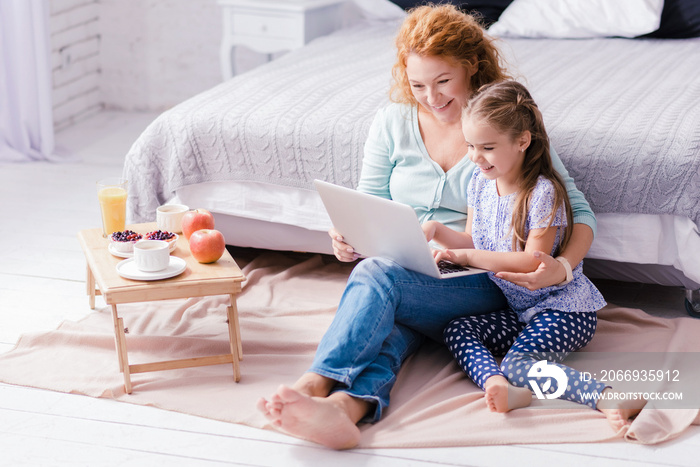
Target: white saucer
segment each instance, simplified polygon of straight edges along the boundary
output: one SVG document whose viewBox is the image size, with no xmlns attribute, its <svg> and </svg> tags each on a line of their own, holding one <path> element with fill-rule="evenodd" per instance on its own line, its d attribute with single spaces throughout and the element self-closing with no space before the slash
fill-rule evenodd
<svg viewBox="0 0 700 467">
<path fill-rule="evenodd" d="M 116 249 L 112 243 L 111 242 L 108 246 L 108 251 L 113 255 L 122 258 L 129 258 L 133 257 L 133 252 L 121 252 Z"/>
<path fill-rule="evenodd" d="M 148 281 L 153 280 L 158 280 L 173 277 L 180 274 L 186 270 L 186 262 L 181 258 L 171 255 L 168 267 L 160 271 L 152 272 L 145 272 L 136 268 L 133 258 L 126 259 L 120 262 L 116 265 L 116 269 L 119 275 L 128 279 Z"/>
<path fill-rule="evenodd" d="M 133 258 L 133 252 L 121 252 L 116 249 L 111 242 L 108 246 L 108 252 L 117 257 L 124 258 Z M 176 241 L 170 241 L 169 244 L 169 250 L 171 253 L 175 250 L 177 243 Z"/>
</svg>

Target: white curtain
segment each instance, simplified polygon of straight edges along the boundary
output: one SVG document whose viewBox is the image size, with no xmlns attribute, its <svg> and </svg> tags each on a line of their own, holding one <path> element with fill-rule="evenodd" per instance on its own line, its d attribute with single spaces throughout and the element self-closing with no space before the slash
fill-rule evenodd
<svg viewBox="0 0 700 467">
<path fill-rule="evenodd" d="M 0 162 L 12 162 L 46 160 L 55 160 L 54 151 L 54 139 L 51 94 L 51 78 L 48 0 L 0 0 Z"/>
</svg>

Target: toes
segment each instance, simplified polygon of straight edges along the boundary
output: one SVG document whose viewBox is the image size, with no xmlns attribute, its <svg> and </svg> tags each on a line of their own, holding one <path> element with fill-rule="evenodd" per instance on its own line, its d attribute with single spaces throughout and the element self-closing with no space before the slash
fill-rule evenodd
<svg viewBox="0 0 700 467">
<path fill-rule="evenodd" d="M 631 424 L 631 423 L 620 410 L 613 410 L 606 413 L 607 419 L 613 430 L 618 431 L 622 428 Z"/>
<path fill-rule="evenodd" d="M 492 398 L 488 397 L 486 399 L 486 404 L 488 409 L 493 412 L 494 411 L 496 410 L 495 404 Z"/>
<path fill-rule="evenodd" d="M 271 416 L 276 417 L 280 417 L 282 412 L 283 404 L 279 403 L 267 403 L 267 408 Z"/>
<path fill-rule="evenodd" d="M 256 408 L 269 420 L 275 420 L 280 418 L 283 406 L 283 402 L 273 402 L 274 396 L 273 396 L 270 402 L 263 398 L 259 399 L 256 404 Z"/>
<path fill-rule="evenodd" d="M 266 416 L 270 415 L 269 414 L 269 410 L 267 408 L 267 403 L 268 403 L 265 398 L 261 398 L 257 401 L 256 406 L 257 410 L 261 412 Z"/>
</svg>

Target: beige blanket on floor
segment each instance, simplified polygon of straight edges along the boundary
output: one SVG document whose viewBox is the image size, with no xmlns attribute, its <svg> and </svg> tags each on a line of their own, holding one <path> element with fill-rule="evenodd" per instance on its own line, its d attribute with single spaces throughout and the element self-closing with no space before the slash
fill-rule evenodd
<svg viewBox="0 0 700 467">
<path fill-rule="evenodd" d="M 243 344 L 242 379 L 237 385 L 233 380 L 231 364 L 133 375 L 134 392 L 130 396 L 124 393 L 123 377 L 119 374 L 109 307 L 94 312 L 79 322 L 66 322 L 53 332 L 23 336 L 13 350 L 0 357 L 0 380 L 8 383 L 108 398 L 267 429 L 266 420 L 254 409 L 257 398 L 272 394 L 280 383 L 291 384 L 309 365 L 320 338 L 331 322 L 351 268 L 316 256 L 264 253 L 243 267 L 247 280 L 238 301 Z M 535 400 L 531 407 L 497 415 L 486 410 L 482 392 L 460 371 L 443 346 L 429 343 L 405 363 L 392 394 L 391 406 L 381 421 L 373 425 L 362 425 L 361 447 L 425 447 L 533 443 L 597 442 L 620 438 L 647 444 L 663 442 L 681 434 L 691 423 L 698 423 L 698 409 L 644 409 L 628 430 L 614 433 L 601 413 L 573 403 Z M 203 299 L 177 300 L 119 306 L 128 330 L 127 341 L 130 364 L 227 353 L 226 296 Z M 597 334 L 584 351 L 607 352 L 679 351 L 696 352 L 700 349 L 700 321 L 689 318 L 670 320 L 652 317 L 638 310 L 608 306 L 600 313 Z M 551 402 L 555 408 L 543 408 Z"/>
</svg>

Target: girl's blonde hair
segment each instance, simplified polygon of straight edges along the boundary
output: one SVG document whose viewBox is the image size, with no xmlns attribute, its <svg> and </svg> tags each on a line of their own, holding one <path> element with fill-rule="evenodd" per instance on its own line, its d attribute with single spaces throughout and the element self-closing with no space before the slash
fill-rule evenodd
<svg viewBox="0 0 700 467">
<path fill-rule="evenodd" d="M 429 4 L 411 9 L 404 21 L 396 38 L 397 58 L 392 70 L 394 80 L 389 95 L 396 102 L 418 105 L 413 96 L 406 72 L 406 62 L 409 54 L 414 53 L 422 56 L 441 57 L 453 64 L 458 64 L 469 70 L 475 65 L 479 68 L 471 79 L 470 85 L 471 91 L 478 89 L 483 85 L 500 80 L 510 79 L 501 64 L 501 58 L 492 38 L 486 35 L 482 26 L 477 19 L 460 11 L 453 4 L 437 5 Z"/>
<path fill-rule="evenodd" d="M 520 177 L 520 188 L 514 202 L 512 223 L 514 251 L 524 250 L 526 242 L 526 230 L 530 200 L 540 174 L 552 182 L 555 190 L 555 196 L 548 226 L 551 226 L 558 210 L 564 204 L 567 222 L 557 251 L 564 250 L 571 236 L 573 215 L 566 188 L 561 177 L 553 166 L 550 154 L 550 144 L 541 113 L 526 87 L 515 81 L 505 81 L 483 86 L 464 108 L 462 118 L 471 118 L 487 124 L 500 132 L 508 134 L 513 142 L 527 131 L 531 133 L 531 141 L 526 150 Z"/>
</svg>

